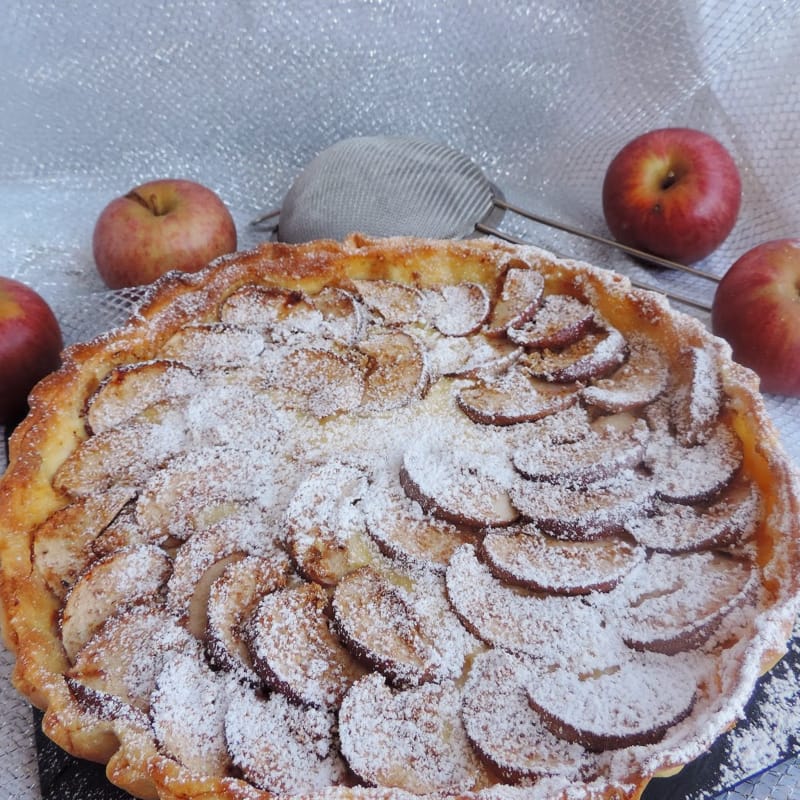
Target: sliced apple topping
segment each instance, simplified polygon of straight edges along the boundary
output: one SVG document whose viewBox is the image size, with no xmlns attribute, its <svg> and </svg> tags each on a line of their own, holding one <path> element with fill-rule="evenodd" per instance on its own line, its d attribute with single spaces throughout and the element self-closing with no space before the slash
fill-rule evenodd
<svg viewBox="0 0 800 800">
<path fill-rule="evenodd" d="M 492 337 L 480 332 L 464 337 L 426 336 L 423 330 L 419 333 L 427 348 L 427 359 L 433 377 L 475 378 L 502 374 L 512 366 L 522 353 L 522 349 L 503 338 Z"/>
<path fill-rule="evenodd" d="M 201 369 L 212 363 L 216 368 L 227 367 L 239 367 L 256 364 L 265 347 L 265 341 L 260 332 L 237 327 L 223 323 L 199 323 L 184 326 L 163 345 L 160 351 L 161 358 L 182 362 L 195 369 Z"/>
<path fill-rule="evenodd" d="M 750 562 L 718 553 L 706 552 L 680 555 L 653 554 L 626 577 L 613 593 L 610 615 L 627 644 L 636 649 L 670 654 L 697 649 L 705 643 L 728 614 L 754 596 L 759 585 L 757 571 Z"/>
<path fill-rule="evenodd" d="M 628 357 L 624 364 L 606 378 L 601 378 L 582 390 L 581 397 L 585 402 L 602 410 L 614 413 L 634 410 L 653 402 L 666 388 L 669 375 L 669 370 L 665 357 L 656 346 L 643 337 L 629 337 L 628 342 Z"/>
<path fill-rule="evenodd" d="M 519 370 L 512 369 L 503 375 L 478 380 L 476 384 L 459 390 L 456 394 L 456 401 L 460 409 L 475 423 L 492 425 L 511 425 L 536 420 L 564 409 L 577 401 L 578 395 L 573 387 L 532 379 Z"/>
<path fill-rule="evenodd" d="M 352 292 L 333 286 L 326 286 L 311 298 L 314 305 L 323 317 L 318 332 L 323 338 L 341 341 L 347 344 L 357 343 L 364 335 L 366 328 L 366 316 L 365 309 Z"/>
<path fill-rule="evenodd" d="M 298 486 L 287 506 L 285 516 L 285 538 L 288 550 L 299 571 L 306 579 L 330 586 L 334 585 L 347 573 L 363 565 L 380 561 L 381 555 L 367 533 L 364 518 L 358 504 L 369 491 L 369 478 L 363 470 L 334 460 L 314 469 Z"/>
<path fill-rule="evenodd" d="M 210 776 L 222 776 L 228 773 L 231 764 L 225 737 L 225 717 L 230 700 L 240 688 L 226 673 L 214 673 L 200 656 L 178 653 L 164 664 L 156 680 L 156 688 L 151 697 L 151 720 L 157 743 L 162 751 L 196 774 Z"/>
<path fill-rule="evenodd" d="M 479 654 L 473 662 L 463 693 L 462 716 L 467 735 L 479 754 L 507 781 L 516 782 L 523 778 L 557 774 L 575 777 L 592 765 L 592 756 L 580 745 L 560 739 L 544 726 L 539 715 L 531 707 L 525 687 L 530 678 L 523 661 L 500 649 Z"/>
<path fill-rule="evenodd" d="M 85 412 L 90 431 L 95 434 L 114 428 L 136 416 L 154 403 L 185 397 L 199 390 L 202 383 L 187 366 L 178 362 L 157 360 L 148 362 L 118 366 L 107 375 L 87 400 Z"/>
<path fill-rule="evenodd" d="M 685 355 L 690 375 L 688 383 L 676 391 L 673 397 L 672 413 L 678 437 L 681 444 L 689 446 L 705 442 L 713 432 L 715 425 L 720 413 L 723 396 L 718 368 L 712 353 L 705 349 L 694 347 Z"/>
<path fill-rule="evenodd" d="M 33 558 L 35 567 L 51 590 L 58 598 L 63 599 L 69 588 L 93 558 L 92 544 L 134 496 L 133 490 L 123 486 L 112 488 L 105 492 L 80 498 L 54 513 L 33 531 Z M 73 531 L 73 535 L 67 538 L 63 535 L 65 530 Z"/>
<path fill-rule="evenodd" d="M 488 294 L 482 285 L 468 282 L 463 282 L 453 285 L 444 285 L 424 291 L 426 314 L 432 325 L 445 336 L 461 337 L 476 333 L 488 318 L 491 308 L 491 302 Z"/>
<path fill-rule="evenodd" d="M 354 280 L 352 283 L 368 310 L 384 325 L 391 326 L 422 322 L 425 317 L 425 302 L 423 294 L 420 290 L 412 286 L 388 280 Z"/>
<path fill-rule="evenodd" d="M 741 465 L 743 454 L 741 442 L 727 425 L 717 424 L 703 443 L 692 446 L 683 446 L 666 431 L 654 431 L 649 440 L 646 453 L 645 462 L 652 473 L 655 488 L 660 498 L 676 502 L 691 503 L 702 502 L 711 499 L 730 483 Z"/>
<path fill-rule="evenodd" d="M 404 406 L 422 397 L 427 389 L 429 378 L 424 348 L 413 336 L 400 330 L 384 333 L 374 334 L 358 343 L 358 350 L 366 356 L 366 362 L 361 407 L 364 411 L 379 412 Z"/>
<path fill-rule="evenodd" d="M 483 782 L 483 772 L 466 735 L 460 713 L 461 693 L 454 683 L 430 684 L 395 692 L 386 685 L 381 675 L 373 673 L 360 680 L 351 687 L 343 701 L 339 716 L 341 747 L 350 769 L 369 785 L 389 786 L 416 794 L 466 792 L 479 788 Z"/>
<path fill-rule="evenodd" d="M 574 297 L 558 294 L 545 296 L 532 319 L 510 326 L 506 332 L 510 340 L 524 347 L 537 349 L 548 348 L 554 349 L 566 347 L 576 342 L 589 332 L 594 323 L 594 309 L 589 305 Z"/>
<path fill-rule="evenodd" d="M 303 292 L 275 287 L 253 286 L 245 286 L 228 296 L 220 308 L 220 320 L 224 323 L 245 329 L 254 328 L 262 332 L 275 342 L 287 341 L 302 335 L 316 335 L 322 317 L 312 301 Z"/>
<path fill-rule="evenodd" d="M 763 502 L 761 493 L 756 485 L 751 481 L 738 477 L 711 503 L 686 504 L 657 500 L 649 514 L 629 520 L 626 524 L 626 530 L 642 545 L 649 549 L 662 552 L 675 553 L 736 547 L 754 538 L 763 513 Z"/>
<path fill-rule="evenodd" d="M 317 708 L 336 708 L 352 683 L 364 674 L 364 670 L 332 632 L 326 614 L 329 599 L 323 588 L 311 583 L 278 590 L 262 598 L 250 618 L 243 626 L 243 632 L 256 672 L 268 687 L 284 694 L 293 701 Z"/>
<path fill-rule="evenodd" d="M 517 260 L 511 260 L 504 274 L 501 287 L 487 323 L 487 331 L 493 335 L 505 334 L 510 327 L 518 326 L 530 319 L 535 315 L 542 301 L 544 289 L 544 277 L 537 271 Z"/>
<path fill-rule="evenodd" d="M 552 349 L 530 350 L 520 357 L 519 364 L 535 378 L 562 383 L 586 382 L 604 376 L 616 369 L 626 359 L 626 342 L 620 332 L 610 326 L 598 327 L 573 343 L 561 349 Z"/>
<path fill-rule="evenodd" d="M 224 564 L 220 575 L 210 584 L 207 604 L 205 640 L 206 652 L 212 665 L 235 673 L 250 685 L 257 685 L 258 681 L 252 668 L 252 661 L 240 628 L 263 596 L 287 585 L 290 566 L 270 558 L 249 555 L 239 559 L 224 558 L 219 560 Z"/>
<path fill-rule="evenodd" d="M 639 654 L 631 653 L 628 658 L 607 669 L 584 673 L 561 667 L 555 669 L 549 664 L 543 667 L 533 660 L 529 662 L 532 672 L 526 687 L 531 706 L 539 713 L 544 724 L 558 737 L 581 745 L 590 750 L 602 751 L 659 742 L 668 729 L 689 715 L 694 703 L 698 679 L 689 662 L 655 653 Z"/>
<path fill-rule="evenodd" d="M 278 390 L 283 403 L 289 407 L 304 411 L 318 418 L 323 418 L 340 412 L 351 411 L 361 404 L 365 388 L 364 377 L 358 366 L 337 353 L 317 348 L 301 348 L 288 352 L 280 361 L 269 381 L 271 387 Z"/>
<path fill-rule="evenodd" d="M 489 567 L 493 575 L 507 582 L 554 594 L 577 595 L 609 591 L 644 558 L 644 550 L 624 538 L 610 537 L 588 542 L 559 540 L 542 533 L 529 524 L 503 533 L 489 532 L 478 547 L 479 556 Z"/>
<path fill-rule="evenodd" d="M 462 544 L 477 541 L 477 535 L 474 530 L 460 527 L 424 512 L 419 504 L 408 497 L 400 486 L 373 486 L 361 503 L 367 530 L 384 555 L 408 566 L 443 573 L 452 553 Z"/>
<path fill-rule="evenodd" d="M 591 423 L 587 435 L 573 442 L 555 442 L 544 439 L 530 442 L 527 447 L 515 450 L 512 457 L 515 468 L 528 479 L 578 485 L 584 485 L 613 476 L 623 470 L 633 468 L 640 464 L 644 457 L 649 431 L 645 422 L 627 413 L 597 418 Z"/>
<path fill-rule="evenodd" d="M 302 795 L 346 783 L 347 767 L 339 754 L 334 714 L 329 711 L 298 706 L 280 694 L 273 694 L 265 700 L 244 691 L 234 694 L 225 714 L 225 737 L 233 764 L 249 782 L 260 789 L 282 796 Z"/>
<path fill-rule="evenodd" d="M 118 551 L 107 557 L 94 562 L 83 572 L 67 594 L 60 618 L 60 630 L 63 647 L 69 659 L 73 662 L 79 650 L 117 609 L 124 604 L 151 597 L 160 591 L 171 573 L 171 562 L 167 555 L 156 546 L 144 545 Z"/>
<path fill-rule="evenodd" d="M 165 609 L 161 601 L 147 602 L 137 606 L 124 606 L 113 616 L 109 617 L 92 637 L 81 648 L 76 655 L 74 665 L 67 674 L 82 685 L 100 693 L 117 697 L 127 704 L 146 712 L 149 710 L 151 692 L 155 689 L 156 679 L 165 662 L 184 652 L 200 655 L 197 642 Z"/>
</svg>

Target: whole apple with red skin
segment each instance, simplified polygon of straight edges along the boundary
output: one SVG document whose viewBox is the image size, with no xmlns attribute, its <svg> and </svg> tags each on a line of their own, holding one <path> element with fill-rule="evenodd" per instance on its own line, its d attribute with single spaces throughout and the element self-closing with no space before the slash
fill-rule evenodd
<svg viewBox="0 0 800 800">
<path fill-rule="evenodd" d="M 25 284 L 9 278 L 0 276 L 0 425 L 12 425 L 19 421 L 26 412 L 28 393 L 38 381 L 59 366 L 63 342 L 59 325 L 51 309 L 41 296 Z"/>
<path fill-rule="evenodd" d="M 800 239 L 786 238 L 763 243 L 748 251 L 733 264 L 719 283 L 712 305 L 712 331 L 729 342 L 735 360 L 759 374 L 762 391 L 800 397 Z"/>
<path fill-rule="evenodd" d="M 164 179 L 145 183 L 109 203 L 98 217 L 93 234 L 93 254 L 98 271 L 106 284 L 113 289 L 150 283 L 171 269 L 192 273 L 201 269 L 218 256 L 235 251 L 237 243 L 236 228 L 230 212 L 216 193 L 196 182 L 179 179 Z"/>
<path fill-rule="evenodd" d="M 642 134 L 623 147 L 612 160 L 605 175 L 602 192 L 603 211 L 609 230 L 619 242 L 643 251 L 682 263 L 690 263 L 706 257 L 724 241 L 736 223 L 741 201 L 741 179 L 734 160 L 722 144 L 706 133 L 688 128 L 662 128 Z"/>
</svg>

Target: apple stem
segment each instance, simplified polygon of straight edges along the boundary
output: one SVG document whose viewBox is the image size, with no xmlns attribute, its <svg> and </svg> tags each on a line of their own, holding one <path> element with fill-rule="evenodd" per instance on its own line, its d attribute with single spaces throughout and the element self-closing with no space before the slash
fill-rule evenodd
<svg viewBox="0 0 800 800">
<path fill-rule="evenodd" d="M 674 170 L 669 170 L 662 180 L 661 185 L 661 190 L 667 190 L 676 183 L 677 179 L 677 175 Z"/>
<path fill-rule="evenodd" d="M 146 199 L 134 190 L 133 190 L 126 195 L 127 198 L 137 202 L 156 216 L 160 216 L 166 213 L 166 211 L 160 208 L 158 204 L 156 195 L 153 193 Z"/>
</svg>

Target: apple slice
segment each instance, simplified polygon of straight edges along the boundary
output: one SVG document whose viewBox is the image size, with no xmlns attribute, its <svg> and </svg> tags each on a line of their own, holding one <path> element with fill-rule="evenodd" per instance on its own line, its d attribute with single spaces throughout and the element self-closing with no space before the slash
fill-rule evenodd
<svg viewBox="0 0 800 800">
<path fill-rule="evenodd" d="M 531 589 L 552 594 L 577 595 L 609 591 L 644 558 L 644 549 L 623 538 L 610 537 L 588 542 L 559 540 L 542 533 L 529 524 L 503 533 L 491 532 L 486 535 L 478 548 L 479 558 L 487 564 L 493 575 L 502 580 Z"/>
<path fill-rule="evenodd" d="M 685 504 L 657 500 L 650 514 L 632 519 L 625 525 L 628 532 L 643 546 L 659 552 L 676 553 L 736 547 L 754 538 L 763 515 L 764 503 L 760 490 L 752 481 L 737 477 L 711 504 Z"/>
<path fill-rule="evenodd" d="M 624 470 L 610 478 L 585 485 L 560 484 L 542 481 L 520 480 L 511 488 L 511 500 L 521 514 L 545 532 L 560 539 L 583 541 L 590 541 L 607 536 L 624 533 L 626 523 L 633 517 L 647 513 L 652 502 L 653 488 L 651 482 L 632 470 Z"/>
<path fill-rule="evenodd" d="M 394 691 L 386 685 L 381 675 L 374 673 L 360 680 L 351 687 L 343 701 L 339 716 L 341 748 L 351 770 L 368 785 L 389 786 L 415 794 L 456 794 L 468 792 L 483 785 L 487 778 L 467 738 L 461 717 L 461 692 L 451 680 L 440 684 L 430 683 L 401 691 Z"/>
<path fill-rule="evenodd" d="M 462 337 L 476 333 L 488 318 L 491 308 L 490 298 L 483 286 L 468 281 L 453 285 L 444 285 L 424 291 L 426 315 L 434 327 L 445 336 Z"/>
<path fill-rule="evenodd" d="M 223 776 L 228 774 L 231 765 L 225 738 L 225 716 L 230 699 L 243 689 L 225 673 L 215 673 L 205 663 L 202 656 L 179 653 L 164 664 L 156 680 L 156 687 L 151 696 L 151 717 L 153 731 L 160 750 L 195 774 L 206 776 Z"/>
<path fill-rule="evenodd" d="M 86 401 L 85 414 L 90 432 L 96 434 L 119 426 L 142 412 L 154 403 L 186 397 L 200 390 L 201 383 L 187 366 L 178 362 L 157 360 L 141 363 L 123 365 L 113 368 Z"/>
<path fill-rule="evenodd" d="M 225 715 L 225 738 L 232 763 L 246 780 L 258 788 L 279 796 L 293 796 L 310 794 L 347 782 L 347 768 L 338 751 L 335 716 L 332 712 L 299 706 L 290 702 L 282 694 L 273 694 L 264 700 L 249 692 L 241 691 L 232 696 Z"/>
<path fill-rule="evenodd" d="M 417 503 L 409 498 L 399 485 L 380 487 L 373 485 L 361 503 L 367 531 L 385 556 L 408 566 L 443 573 L 452 553 L 462 544 L 477 541 L 477 534 L 472 530 L 463 528 L 425 513 Z"/>
<path fill-rule="evenodd" d="M 208 364 L 214 364 L 217 368 L 254 366 L 265 349 L 265 342 L 262 334 L 258 330 L 240 328 L 224 323 L 198 323 L 187 325 L 176 332 L 160 349 L 160 358 L 181 362 L 194 369 L 201 370 Z"/>
<path fill-rule="evenodd" d="M 590 332 L 572 344 L 562 349 L 545 349 L 528 351 L 520 357 L 519 364 L 535 378 L 560 383 L 586 382 L 603 376 L 614 370 L 625 360 L 627 353 L 627 346 L 624 338 L 620 332 L 609 326 L 604 326 Z"/>
<path fill-rule="evenodd" d="M 530 319 L 537 311 L 542 301 L 544 289 L 544 278 L 540 273 L 518 259 L 513 259 L 509 262 L 502 278 L 502 283 L 492 309 L 486 329 L 490 335 L 504 335 L 510 327 L 518 326 Z"/>
<path fill-rule="evenodd" d="M 146 601 L 141 605 L 122 607 L 115 615 L 108 618 L 98 630 L 81 648 L 76 655 L 74 665 L 66 674 L 82 685 L 102 694 L 117 697 L 125 703 L 147 713 L 150 706 L 150 695 L 155 688 L 156 678 L 165 662 L 184 652 L 200 655 L 197 642 L 165 609 L 161 601 Z"/>
<path fill-rule="evenodd" d="M 759 587 L 758 572 L 750 562 L 713 552 L 676 555 L 654 553 L 625 578 L 610 597 L 609 622 L 618 626 L 625 641 L 632 648 L 668 654 L 697 650 L 715 633 L 723 619 L 734 610 L 755 597 Z"/>
<path fill-rule="evenodd" d="M 420 437 L 405 450 L 399 475 L 401 484 L 409 498 L 419 503 L 425 512 L 452 523 L 469 527 L 504 526 L 512 523 L 520 516 L 511 503 L 507 487 L 513 482 L 513 471 L 506 455 L 500 452 L 480 452 L 470 447 L 461 447 L 458 442 L 434 435 Z"/>
<path fill-rule="evenodd" d="M 79 498 L 63 508 L 55 512 L 33 531 L 33 564 L 55 596 L 63 600 L 68 590 L 93 558 L 92 543 L 104 530 L 134 496 L 134 491 L 122 485 L 100 493 Z M 68 538 L 63 535 L 65 530 L 73 531 L 74 535 Z"/>
<path fill-rule="evenodd" d="M 365 389 L 364 377 L 358 366 L 337 353 L 317 348 L 299 348 L 286 353 L 268 383 L 271 387 L 278 390 L 280 401 L 287 406 L 310 414 L 321 419 L 337 413 L 354 410 L 361 404 Z"/>
<path fill-rule="evenodd" d="M 590 750 L 602 751 L 656 743 L 662 739 L 667 730 L 689 715 L 694 703 L 698 678 L 689 662 L 655 653 L 632 654 L 609 669 L 583 673 L 567 668 L 530 662 L 531 676 L 526 688 L 531 705 L 540 715 L 545 726 L 561 739 L 578 744 Z"/>
<path fill-rule="evenodd" d="M 427 348 L 427 359 L 433 377 L 478 378 L 484 376 L 499 375 L 509 370 L 521 354 L 522 349 L 503 338 L 493 337 L 480 332 L 464 337 L 426 336 L 424 331 L 419 331 L 420 335 Z"/>
<path fill-rule="evenodd" d="M 688 362 L 689 382 L 674 394 L 672 414 L 678 438 L 681 444 L 689 446 L 705 442 L 712 433 L 720 413 L 723 397 L 718 367 L 713 355 L 708 350 L 701 348 L 691 348 L 683 358 Z"/>
<path fill-rule="evenodd" d="M 135 516 L 134 503 L 125 506 L 117 516 L 89 544 L 90 553 L 95 558 L 101 558 L 115 551 L 129 546 L 147 544 L 158 545 L 168 553 L 178 544 L 167 535 L 160 533 L 155 534 L 151 531 L 146 531 L 137 523 Z"/>
<path fill-rule="evenodd" d="M 321 315 L 310 298 L 300 291 L 271 286 L 260 286 L 248 285 L 237 290 L 226 298 L 220 309 L 220 320 L 229 325 L 245 329 L 256 329 L 275 342 L 285 342 L 304 335 L 315 335 L 320 327 Z"/>
<path fill-rule="evenodd" d="M 524 347 L 537 349 L 548 348 L 553 349 L 562 348 L 576 342 L 588 333 L 594 324 L 594 309 L 589 304 L 568 295 L 546 295 L 532 319 L 510 326 L 507 331 L 508 338 L 515 343 Z"/>
<path fill-rule="evenodd" d="M 528 671 L 521 659 L 498 649 L 479 654 L 473 662 L 463 691 L 462 716 L 467 735 L 477 751 L 506 781 L 515 783 L 524 778 L 535 778 L 541 775 L 563 775 L 576 779 L 594 766 L 592 755 L 579 745 L 560 739 L 544 726 L 539 715 L 531 707 L 525 687 L 530 679 Z"/>
<path fill-rule="evenodd" d="M 581 397 L 585 402 L 602 410 L 614 413 L 634 410 L 653 402 L 665 390 L 669 376 L 668 365 L 661 351 L 644 337 L 629 337 L 628 342 L 628 357 L 624 364 L 606 378 L 600 378 L 582 390 Z"/>
<path fill-rule="evenodd" d="M 628 414 L 620 414 L 596 419 L 591 423 L 588 435 L 574 442 L 550 443 L 545 447 L 538 447 L 534 441 L 528 447 L 515 449 L 512 456 L 513 465 L 525 477 L 533 480 L 576 485 L 584 485 L 611 477 L 623 470 L 637 467 L 644 457 L 649 430 L 645 422 Z"/>
<path fill-rule="evenodd" d="M 424 347 L 412 336 L 400 330 L 383 333 L 374 333 L 358 344 L 358 350 L 365 355 L 367 360 L 360 409 L 370 412 L 380 412 L 402 407 L 424 396 L 429 383 L 429 378 Z"/>
<path fill-rule="evenodd" d="M 102 624 L 122 605 L 151 597 L 161 590 L 171 572 L 170 558 L 159 548 L 147 544 L 118 551 L 89 565 L 70 589 L 60 615 L 60 633 L 63 646 L 69 660 L 73 663 L 80 648 L 92 637 Z"/>
<path fill-rule="evenodd" d="M 365 306 L 380 323 L 389 326 L 403 325 L 417 323 L 424 321 L 425 315 L 425 303 L 423 293 L 415 287 L 388 280 L 353 280 L 352 283 Z"/>
<path fill-rule="evenodd" d="M 520 371 L 513 368 L 503 375 L 481 379 L 474 385 L 458 390 L 456 394 L 457 406 L 472 420 L 480 424 L 505 426 L 536 420 L 564 409 L 577 401 L 578 395 L 573 387 L 553 384 L 529 378 Z"/>
<path fill-rule="evenodd" d="M 256 672 L 267 687 L 285 694 L 291 700 L 317 708 L 336 708 L 353 682 L 364 674 L 364 670 L 331 631 L 327 616 L 328 598 L 324 589 L 316 584 L 309 584 L 277 590 L 263 597 L 242 629 Z"/>
<path fill-rule="evenodd" d="M 665 500 L 690 504 L 710 500 L 730 483 L 742 463 L 743 453 L 741 442 L 726 425 L 717 424 L 704 442 L 693 446 L 683 446 L 667 431 L 654 431 L 649 440 L 646 452 L 645 462 L 652 473 L 654 485 L 658 496 Z"/>
<path fill-rule="evenodd" d="M 233 672 L 245 682 L 253 686 L 258 685 L 258 679 L 252 668 L 252 661 L 239 628 L 250 615 L 262 596 L 287 585 L 289 564 L 276 563 L 275 559 L 249 555 L 239 559 L 220 559 L 224 566 L 222 572 L 211 584 L 208 591 L 205 639 L 206 652 L 212 666 Z"/>
<path fill-rule="evenodd" d="M 366 327 L 366 310 L 352 292 L 333 286 L 327 286 L 311 297 L 311 301 L 322 316 L 322 322 L 319 333 L 323 338 L 336 340 L 348 344 L 353 344 L 359 341 L 363 337 Z"/>
<path fill-rule="evenodd" d="M 301 575 L 307 579 L 329 586 L 335 585 L 345 574 L 366 564 L 381 562 L 381 555 L 367 533 L 364 519 L 359 503 L 369 491 L 369 476 L 360 468 L 333 460 L 313 470 L 301 481 L 287 506 L 285 514 L 285 539 L 287 548 Z"/>
</svg>

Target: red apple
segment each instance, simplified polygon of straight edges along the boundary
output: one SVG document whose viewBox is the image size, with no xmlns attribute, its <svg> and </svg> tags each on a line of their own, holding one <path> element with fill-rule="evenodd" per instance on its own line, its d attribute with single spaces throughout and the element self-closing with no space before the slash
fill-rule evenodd
<svg viewBox="0 0 800 800">
<path fill-rule="evenodd" d="M 730 343 L 735 361 L 753 369 L 760 377 L 762 390 L 787 395 L 800 396 L 800 239 L 786 238 L 763 243 L 746 252 L 732 265 L 718 285 L 712 305 L 712 331 Z"/>
<path fill-rule="evenodd" d="M 27 396 L 34 385 L 47 374 L 58 367 L 63 343 L 59 325 L 50 307 L 34 290 L 19 281 L 0 276 L 0 425 L 14 425 L 24 414 L 27 407 Z"/>
<path fill-rule="evenodd" d="M 195 182 L 178 179 L 165 179 L 145 183 L 109 203 L 98 217 L 93 234 L 93 251 L 97 269 L 105 282 L 111 289 L 150 283 L 169 270 L 192 272 L 200 270 L 217 256 L 235 251 L 237 242 L 235 224 L 228 209 L 215 192 Z"/>
<path fill-rule="evenodd" d="M 736 223 L 741 201 L 741 181 L 735 162 L 723 145 L 706 133 L 686 128 L 664 128 L 642 134 L 623 147 L 612 160 L 605 175 L 602 193 L 604 215 L 612 235 L 621 243 L 658 256 L 684 263 L 690 263 L 706 257 L 724 241 Z"/>
</svg>

